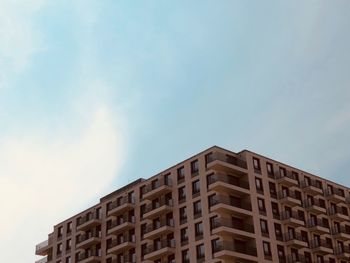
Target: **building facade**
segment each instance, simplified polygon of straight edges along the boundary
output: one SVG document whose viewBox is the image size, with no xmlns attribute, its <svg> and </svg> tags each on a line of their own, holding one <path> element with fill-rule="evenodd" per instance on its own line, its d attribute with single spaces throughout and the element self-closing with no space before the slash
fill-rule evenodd
<svg viewBox="0 0 350 263">
<path fill-rule="evenodd" d="M 36 246 L 36 255 L 45 256 L 36 263 L 86 263 L 90 262 L 113 263 L 172 263 L 207 262 L 212 263 L 243 262 L 273 262 L 290 263 L 294 262 L 341 263 L 350 262 L 350 189 L 332 182 L 271 159 L 246 150 L 236 153 L 214 146 L 146 180 L 140 179 L 100 199 L 98 204 L 56 225 L 47 240 Z"/>
</svg>

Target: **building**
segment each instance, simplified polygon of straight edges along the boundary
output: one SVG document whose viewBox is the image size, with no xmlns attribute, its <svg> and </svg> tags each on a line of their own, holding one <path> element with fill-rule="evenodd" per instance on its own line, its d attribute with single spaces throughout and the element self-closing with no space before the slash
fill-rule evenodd
<svg viewBox="0 0 350 263">
<path fill-rule="evenodd" d="M 279 162 L 246 150 L 236 153 L 214 146 L 146 180 L 140 179 L 100 199 L 98 204 L 56 225 L 47 240 L 36 246 L 36 254 L 44 256 L 38 263 L 100 262 L 105 263 L 116 262 L 159 263 L 206 262 L 210 263 L 245 262 L 290 262 L 343 263 L 350 262 L 350 224 L 349 217 L 350 189 Z"/>
</svg>

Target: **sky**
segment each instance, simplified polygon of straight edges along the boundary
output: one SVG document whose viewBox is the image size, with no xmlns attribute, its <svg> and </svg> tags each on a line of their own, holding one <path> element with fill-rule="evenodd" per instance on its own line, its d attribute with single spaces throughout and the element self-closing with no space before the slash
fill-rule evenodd
<svg viewBox="0 0 350 263">
<path fill-rule="evenodd" d="M 99 198 L 140 177 L 147 178 L 215 144 L 234 151 L 248 149 L 278 160 L 345 185 L 350 186 L 350 21 L 350 0 L 323 1 L 251 1 L 219 0 L 168 1 L 18 0 L 0 0 L 0 244 L 3 261 L 15 263 L 32 262 L 39 258 L 34 255 L 35 245 L 45 240 L 55 224 L 98 202 Z"/>
</svg>

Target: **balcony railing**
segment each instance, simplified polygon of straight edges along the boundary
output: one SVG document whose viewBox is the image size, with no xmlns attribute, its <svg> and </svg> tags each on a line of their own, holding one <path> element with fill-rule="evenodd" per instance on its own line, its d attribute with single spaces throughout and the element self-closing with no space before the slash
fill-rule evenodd
<svg viewBox="0 0 350 263">
<path fill-rule="evenodd" d="M 324 222 L 324 221 L 319 218 L 315 219 L 311 218 L 307 221 L 307 227 L 310 228 L 317 226 L 323 227 L 326 228 L 330 229 L 329 228 L 329 223 Z"/>
<path fill-rule="evenodd" d="M 296 178 L 294 174 L 290 171 L 288 171 L 286 170 L 285 174 L 283 174 L 279 171 L 275 171 L 275 179 L 277 180 L 285 178 L 288 178 L 294 180 L 298 182 L 298 178 Z"/>
<path fill-rule="evenodd" d="M 293 240 L 296 240 L 304 242 L 308 242 L 309 241 L 300 234 L 301 233 L 295 232 L 286 232 L 288 233 L 284 233 L 283 238 L 283 239 L 285 242 Z"/>
<path fill-rule="evenodd" d="M 46 247 L 49 245 L 49 240 L 46 240 L 42 242 L 37 245 L 36 246 L 36 251 L 37 251 Z"/>
<path fill-rule="evenodd" d="M 161 240 L 161 241 L 152 245 L 147 246 L 145 255 L 156 251 L 165 248 L 175 248 L 175 240 Z"/>
<path fill-rule="evenodd" d="M 226 250 L 236 252 L 253 256 L 257 257 L 257 251 L 255 247 L 249 246 L 241 246 L 243 245 L 235 246 L 236 245 L 232 242 L 226 241 L 220 241 L 215 245 L 214 250 L 214 252 L 218 252 L 224 250 Z"/>
<path fill-rule="evenodd" d="M 328 243 L 324 240 L 322 239 L 318 240 L 320 239 L 314 239 L 312 240 L 311 240 L 310 244 L 310 248 L 312 249 L 320 247 L 328 248 L 329 249 L 333 249 L 332 244 Z"/>
<path fill-rule="evenodd" d="M 293 211 L 289 212 L 290 211 L 282 211 L 281 216 L 280 214 L 280 218 L 281 220 L 294 219 L 302 221 L 305 221 L 305 218 L 297 213 L 298 212 Z"/>
<path fill-rule="evenodd" d="M 343 226 L 333 226 L 331 229 L 331 233 L 332 235 L 341 234 L 341 233 L 344 234 L 350 235 L 350 229 Z"/>
<path fill-rule="evenodd" d="M 254 233 L 254 227 L 253 225 L 242 222 L 242 224 L 237 224 L 237 223 L 232 221 L 232 220 L 220 218 L 215 218 L 212 222 L 212 229 L 215 229 L 219 227 L 226 227 L 234 229 L 240 230 L 251 233 Z"/>
<path fill-rule="evenodd" d="M 157 180 L 158 181 L 152 182 L 146 186 L 147 187 L 142 188 L 142 194 L 147 194 L 147 193 L 157 189 L 163 186 L 167 186 L 171 187 L 172 186 L 172 182 L 171 178 L 166 178 L 162 177 Z"/>
<path fill-rule="evenodd" d="M 336 255 L 340 255 L 345 253 L 350 254 L 350 248 L 344 245 L 345 246 L 338 246 L 334 248 L 334 254 Z"/>
<path fill-rule="evenodd" d="M 332 189 L 334 190 L 328 189 L 324 189 L 324 195 L 327 197 L 334 195 L 339 196 L 337 197 L 345 198 L 345 196 L 344 192 L 343 192 L 338 189 Z"/>
<path fill-rule="evenodd" d="M 100 219 L 100 215 L 93 213 L 89 214 L 88 214 L 80 218 L 77 223 L 77 226 L 79 226 L 90 221 L 94 220 L 98 220 Z"/>
<path fill-rule="evenodd" d="M 146 234 L 158 229 L 166 226 L 173 227 L 174 227 L 174 220 L 172 219 L 170 220 L 161 220 L 157 223 L 151 224 L 147 226 L 145 233 Z"/>
<path fill-rule="evenodd" d="M 294 191 L 279 191 L 277 195 L 278 195 L 278 199 L 281 199 L 289 197 L 297 200 L 301 200 L 296 196 Z"/>
<path fill-rule="evenodd" d="M 147 213 L 151 211 L 166 205 L 167 206 L 173 206 L 173 201 L 172 199 L 168 199 L 162 198 L 158 201 L 160 202 L 152 203 L 146 206 L 144 214 L 145 213 Z"/>
<path fill-rule="evenodd" d="M 307 180 L 303 180 L 301 183 L 301 188 L 312 187 L 319 188 L 317 189 L 323 190 L 322 187 L 322 182 L 321 184 L 319 183 L 316 182 L 318 181 L 311 179 L 309 181 Z"/>
<path fill-rule="evenodd" d="M 231 185 L 237 186 L 246 189 L 250 189 L 248 181 L 245 181 L 238 178 L 235 178 L 231 176 L 224 174 L 216 173 L 218 174 L 214 174 L 208 177 L 208 185 L 210 185 L 217 182 L 222 182 L 227 183 Z"/>
<path fill-rule="evenodd" d="M 344 211 L 341 207 L 337 206 L 331 206 L 333 207 L 329 207 L 327 211 L 328 213 L 328 215 L 332 215 L 339 214 L 346 216 L 348 216 L 348 212 L 346 208 Z"/>
<path fill-rule="evenodd" d="M 122 237 L 124 238 L 119 239 L 115 239 L 111 242 L 107 244 L 107 249 L 109 249 L 117 246 L 127 242 L 135 243 L 136 240 L 134 235 L 129 235 L 127 234 Z"/>
<path fill-rule="evenodd" d="M 215 153 L 209 154 L 207 160 L 207 164 L 208 164 L 216 160 L 222 161 L 239 167 L 245 169 L 247 169 L 247 162 L 235 156 L 230 155 L 223 153 L 217 152 L 213 152 Z"/>
<path fill-rule="evenodd" d="M 100 238 L 101 236 L 101 232 L 97 232 L 95 233 L 86 233 L 82 235 L 78 236 L 77 240 L 77 244 L 81 243 L 91 238 Z"/>
<path fill-rule="evenodd" d="M 238 201 L 234 200 L 236 199 L 231 199 L 230 197 L 219 195 L 217 195 L 215 196 L 209 200 L 209 206 L 211 207 L 218 204 L 223 204 L 242 209 L 250 211 L 252 211 L 252 207 L 250 202 L 242 200 Z"/>
<path fill-rule="evenodd" d="M 119 225 L 126 223 L 135 223 L 135 218 L 133 217 L 124 216 L 121 220 L 119 218 L 119 220 L 117 219 L 113 221 L 112 222 L 111 224 L 107 226 L 107 230 L 109 230 Z"/>
<path fill-rule="evenodd" d="M 303 203 L 304 208 L 308 208 L 312 206 L 317 206 L 321 208 L 325 208 L 324 209 L 326 208 L 324 202 L 323 204 L 318 200 L 320 199 L 305 199 L 304 198 Z"/>
<path fill-rule="evenodd" d="M 121 199 L 122 200 L 117 200 L 113 202 L 108 205 L 107 210 L 108 212 L 114 209 L 115 208 L 116 208 L 125 204 L 135 204 L 135 199 L 134 197 L 130 197 L 126 196 Z"/>
<path fill-rule="evenodd" d="M 35 263 L 47 263 L 48 261 L 48 259 L 49 258 L 45 257 L 39 260 L 35 261 Z"/>
</svg>

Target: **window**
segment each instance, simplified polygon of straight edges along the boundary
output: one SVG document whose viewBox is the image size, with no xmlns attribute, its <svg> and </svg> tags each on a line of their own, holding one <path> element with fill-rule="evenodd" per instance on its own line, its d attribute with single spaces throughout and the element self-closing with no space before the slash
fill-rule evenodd
<svg viewBox="0 0 350 263">
<path fill-rule="evenodd" d="M 285 254 L 283 246 L 279 245 L 277 245 L 278 258 L 281 259 L 282 263 L 285 259 Z"/>
<path fill-rule="evenodd" d="M 182 263 L 189 263 L 190 261 L 189 254 L 189 250 L 187 249 L 185 250 L 183 250 L 182 253 Z"/>
<path fill-rule="evenodd" d="M 181 167 L 177 169 L 177 177 L 178 183 L 183 182 L 185 178 L 184 167 Z"/>
<path fill-rule="evenodd" d="M 285 177 L 287 174 L 286 169 L 281 167 L 280 167 L 279 171 L 280 173 L 280 177 Z"/>
<path fill-rule="evenodd" d="M 258 198 L 258 204 L 259 212 L 262 214 L 266 214 L 266 209 L 264 199 L 260 198 Z"/>
<path fill-rule="evenodd" d="M 181 244 L 184 245 L 188 243 L 188 229 L 186 226 L 184 229 L 183 227 L 180 231 L 181 235 Z"/>
<path fill-rule="evenodd" d="M 197 181 L 192 182 L 192 195 L 198 195 L 200 192 L 200 184 L 199 180 L 195 180 Z"/>
<path fill-rule="evenodd" d="M 268 225 L 267 221 L 262 219 L 260 219 L 260 222 L 261 232 L 263 236 L 269 236 Z"/>
<path fill-rule="evenodd" d="M 273 166 L 272 164 L 267 162 L 266 165 L 268 175 L 274 175 Z"/>
<path fill-rule="evenodd" d="M 181 207 L 179 210 L 180 214 L 180 224 L 183 224 L 187 222 L 187 214 L 186 205 L 185 207 Z"/>
<path fill-rule="evenodd" d="M 71 257 L 67 257 L 66 259 L 66 263 L 71 263 Z"/>
<path fill-rule="evenodd" d="M 72 222 L 68 222 L 67 227 L 67 234 L 70 234 L 72 231 Z"/>
<path fill-rule="evenodd" d="M 59 256 L 62 252 L 62 243 L 59 243 L 57 246 L 57 255 Z"/>
<path fill-rule="evenodd" d="M 280 224 L 276 223 L 274 223 L 275 233 L 276 239 L 281 241 L 282 239 L 283 241 L 282 229 Z"/>
<path fill-rule="evenodd" d="M 203 259 L 205 256 L 204 244 L 201 244 L 196 246 L 196 251 L 197 259 Z"/>
<path fill-rule="evenodd" d="M 71 239 L 68 239 L 66 242 L 66 249 L 68 252 L 71 248 Z"/>
<path fill-rule="evenodd" d="M 271 252 L 270 243 L 265 241 L 263 241 L 263 247 L 264 255 L 269 257 L 271 256 Z"/>
<path fill-rule="evenodd" d="M 271 202 L 271 204 L 273 216 L 275 219 L 280 219 L 279 212 L 278 204 L 275 202 Z"/>
<path fill-rule="evenodd" d="M 201 202 L 199 201 L 195 202 L 193 204 L 194 217 L 197 218 L 201 216 L 202 209 L 201 206 Z"/>
<path fill-rule="evenodd" d="M 212 254 L 213 254 L 218 251 L 220 247 L 220 243 L 219 239 L 215 239 L 211 241 L 212 249 Z"/>
<path fill-rule="evenodd" d="M 262 179 L 261 179 L 257 177 L 255 179 L 256 189 L 258 193 L 263 193 L 263 190 Z"/>
<path fill-rule="evenodd" d="M 213 153 L 211 152 L 205 155 L 205 163 L 207 169 L 207 164 L 211 162 L 213 159 Z"/>
<path fill-rule="evenodd" d="M 276 184 L 272 182 L 269 182 L 269 186 L 270 196 L 274 198 L 277 198 Z"/>
<path fill-rule="evenodd" d="M 140 187 L 140 199 L 142 199 L 144 193 L 145 195 L 146 191 L 146 185 L 144 185 Z"/>
<path fill-rule="evenodd" d="M 261 170 L 260 165 L 260 160 L 256 158 L 253 158 L 253 162 L 254 170 L 256 171 L 260 171 Z"/>
<path fill-rule="evenodd" d="M 141 254 L 142 260 L 145 254 L 146 254 L 147 248 L 147 242 L 146 244 L 142 244 L 141 247 Z"/>
<path fill-rule="evenodd" d="M 186 199 L 186 197 L 185 186 L 181 187 L 178 189 L 179 200 L 179 203 L 181 203 L 185 201 Z"/>
<path fill-rule="evenodd" d="M 198 160 L 194 160 L 196 161 L 192 161 L 191 164 L 191 174 L 194 175 L 198 174 L 199 170 L 199 165 Z"/>
<path fill-rule="evenodd" d="M 196 240 L 198 240 L 202 238 L 203 236 L 203 226 L 202 222 L 198 222 L 200 223 L 196 223 L 195 226 L 195 234 Z"/>
<path fill-rule="evenodd" d="M 61 238 L 63 233 L 63 227 L 61 226 L 59 227 L 58 228 L 58 235 L 57 233 L 58 238 Z"/>
</svg>

